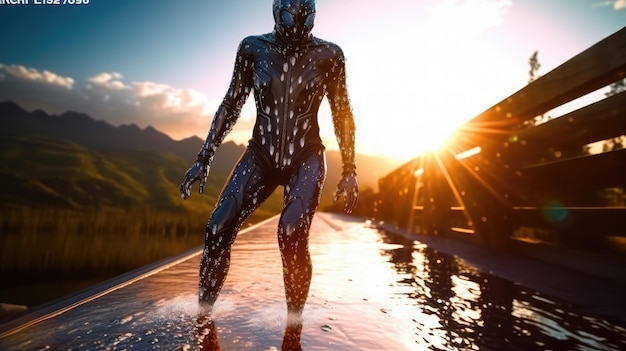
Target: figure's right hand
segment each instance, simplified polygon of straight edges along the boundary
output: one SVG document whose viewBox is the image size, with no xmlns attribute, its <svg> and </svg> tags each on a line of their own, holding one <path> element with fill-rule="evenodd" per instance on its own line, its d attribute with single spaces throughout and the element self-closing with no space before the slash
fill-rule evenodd
<svg viewBox="0 0 626 351">
<path fill-rule="evenodd" d="M 187 171 L 183 180 L 181 184 L 180 191 L 181 198 L 184 200 L 191 195 L 190 189 L 194 182 L 200 181 L 199 186 L 199 193 L 203 193 L 207 178 L 209 170 L 208 165 L 200 162 L 195 162 Z"/>
</svg>

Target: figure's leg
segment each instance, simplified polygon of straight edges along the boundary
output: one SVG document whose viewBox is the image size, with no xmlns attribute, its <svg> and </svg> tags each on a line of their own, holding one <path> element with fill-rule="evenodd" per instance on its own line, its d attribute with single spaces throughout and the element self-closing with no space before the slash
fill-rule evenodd
<svg viewBox="0 0 626 351">
<path fill-rule="evenodd" d="M 287 305 L 289 313 L 298 315 L 302 313 L 308 295 L 312 274 L 312 267 L 308 244 L 309 230 L 313 216 L 318 204 L 325 177 L 325 164 L 324 153 L 320 151 L 307 159 L 295 170 L 285 188 L 284 201 L 285 205 L 280 218 L 278 230 L 278 236 L 283 266 L 283 274 Z"/>
<path fill-rule="evenodd" d="M 199 292 L 199 302 L 208 307 L 212 307 L 216 300 L 225 280 L 229 268 L 231 247 L 238 230 L 238 216 L 240 211 L 237 199 L 231 196 L 229 197 L 222 197 L 207 224 L 205 235 L 205 244 L 201 260 L 200 269 Z"/>
<path fill-rule="evenodd" d="M 232 172 L 219 198 L 218 203 L 207 224 L 205 236 L 205 244 L 201 260 L 199 286 L 199 302 L 209 308 L 213 306 L 226 279 L 230 263 L 231 246 L 241 225 L 245 220 L 272 192 L 276 186 L 272 184 L 268 185 L 264 183 L 264 178 L 251 153 L 246 151 Z"/>
</svg>

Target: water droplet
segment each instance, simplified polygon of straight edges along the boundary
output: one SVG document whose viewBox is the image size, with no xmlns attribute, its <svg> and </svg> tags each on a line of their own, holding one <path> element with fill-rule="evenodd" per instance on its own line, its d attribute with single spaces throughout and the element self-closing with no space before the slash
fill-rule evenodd
<svg viewBox="0 0 626 351">
<path fill-rule="evenodd" d="M 322 325 L 320 329 L 325 332 L 328 332 L 332 331 L 332 327 L 328 325 Z"/>
</svg>

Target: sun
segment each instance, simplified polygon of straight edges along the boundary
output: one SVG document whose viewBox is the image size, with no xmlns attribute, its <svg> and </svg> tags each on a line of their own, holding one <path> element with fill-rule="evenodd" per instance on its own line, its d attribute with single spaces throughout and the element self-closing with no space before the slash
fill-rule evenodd
<svg viewBox="0 0 626 351">
<path fill-rule="evenodd" d="M 387 143 L 387 153 L 401 159 L 412 159 L 423 153 L 434 152 L 444 148 L 452 135 L 459 128 L 462 123 L 451 118 L 424 117 L 423 120 L 418 120 L 411 124 L 405 125 L 396 132 L 389 135 Z"/>
<path fill-rule="evenodd" d="M 450 139 L 451 135 L 460 127 L 461 123 L 457 121 L 441 118 L 443 119 L 433 119 L 424 124 L 421 134 L 421 140 L 416 141 L 417 146 L 416 149 L 420 149 L 424 152 L 428 152 L 437 151 L 446 146 L 446 142 Z"/>
</svg>

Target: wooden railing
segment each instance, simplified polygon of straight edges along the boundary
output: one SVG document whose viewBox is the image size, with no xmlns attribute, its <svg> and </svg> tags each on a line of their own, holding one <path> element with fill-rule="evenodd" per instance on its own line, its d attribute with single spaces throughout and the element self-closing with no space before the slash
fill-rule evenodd
<svg viewBox="0 0 626 351">
<path fill-rule="evenodd" d="M 507 248 L 512 239 L 544 240 L 577 247 L 602 247 L 609 241 L 626 236 L 626 149 L 602 152 L 601 142 L 626 135 L 626 92 L 616 94 L 546 121 L 537 121 L 537 116 L 550 114 L 554 109 L 593 92 L 597 96 L 599 91 L 626 78 L 626 31 L 625 27 L 544 75 L 464 124 L 441 151 L 420 155 L 380 180 L 376 214 L 378 218 L 419 233 L 455 235 L 473 239 L 494 247 Z"/>
</svg>

